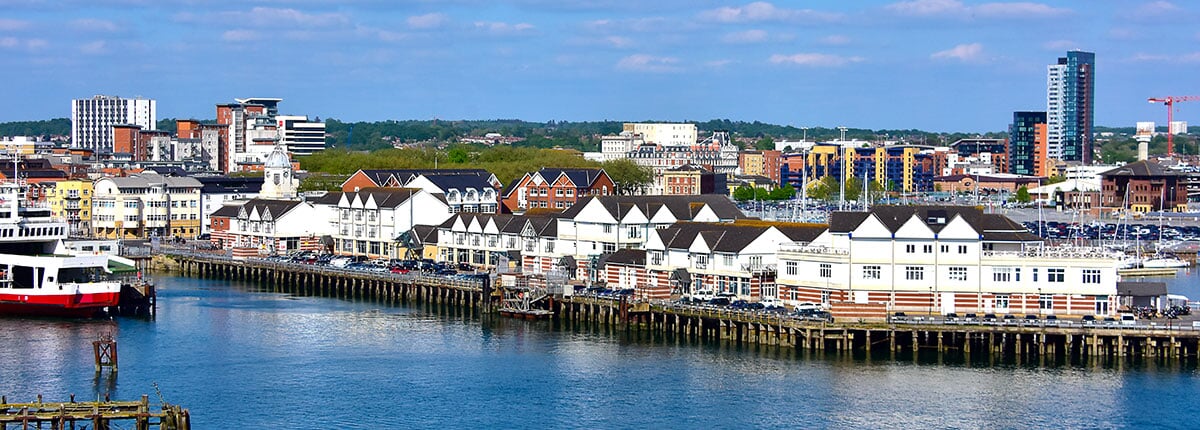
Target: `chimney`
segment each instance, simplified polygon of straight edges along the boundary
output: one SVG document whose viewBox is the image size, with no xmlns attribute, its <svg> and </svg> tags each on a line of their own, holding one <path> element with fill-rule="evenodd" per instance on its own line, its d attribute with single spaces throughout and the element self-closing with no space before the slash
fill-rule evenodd
<svg viewBox="0 0 1200 430">
<path fill-rule="evenodd" d="M 1138 155 L 1137 157 L 1138 161 L 1144 161 L 1148 159 L 1148 142 L 1144 141 L 1140 141 L 1138 144 Z"/>
</svg>

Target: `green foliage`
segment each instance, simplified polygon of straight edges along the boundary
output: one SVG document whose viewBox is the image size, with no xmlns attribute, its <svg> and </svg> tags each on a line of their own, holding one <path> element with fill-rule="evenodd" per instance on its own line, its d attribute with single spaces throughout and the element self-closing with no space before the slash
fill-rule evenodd
<svg viewBox="0 0 1200 430">
<path fill-rule="evenodd" d="M 527 172 L 539 170 L 543 167 L 576 168 L 600 168 L 600 163 L 584 160 L 577 152 L 560 150 L 504 147 L 484 148 L 463 145 L 450 150 L 456 154 L 453 158 L 437 149 L 423 148 L 385 149 L 373 151 L 350 151 L 340 148 L 333 148 L 311 155 L 298 157 L 302 168 L 311 171 L 346 176 L 360 169 L 421 169 L 442 168 L 482 168 L 495 174 L 502 182 L 507 183 Z"/>
<path fill-rule="evenodd" d="M 69 136 L 71 132 L 71 121 L 67 118 L 57 118 L 57 119 L 34 121 L 21 121 L 0 123 L 0 136 L 37 136 L 42 138 L 48 140 L 50 135 L 60 135 Z"/>
<path fill-rule="evenodd" d="M 770 137 L 763 137 L 754 144 L 754 148 L 760 150 L 774 150 L 774 140 Z"/>
<path fill-rule="evenodd" d="M 769 197 L 770 200 L 787 200 L 793 198 L 796 190 L 789 184 L 787 184 L 782 187 L 778 187 L 771 191 Z"/>
<path fill-rule="evenodd" d="M 1066 181 L 1066 177 L 1059 175 L 1055 176 L 1052 176 L 1048 178 L 1045 182 L 1045 184 L 1054 184 L 1064 182 Z"/>
<path fill-rule="evenodd" d="M 468 160 L 468 153 L 464 148 L 460 147 L 451 148 L 448 152 L 448 161 L 452 163 L 466 163 Z"/>
<path fill-rule="evenodd" d="M 652 169 L 648 167 L 640 165 L 629 159 L 615 159 L 604 162 L 601 166 L 612 179 L 618 192 L 622 194 L 632 194 L 651 184 L 654 179 L 654 173 Z"/>
<path fill-rule="evenodd" d="M 1022 185 L 1017 189 L 1015 194 L 1013 198 L 1015 202 L 1022 203 L 1028 203 L 1032 200 L 1029 192 L 1026 186 Z"/>
<path fill-rule="evenodd" d="M 755 191 L 750 186 L 742 185 L 735 189 L 732 196 L 737 201 L 745 201 L 753 199 L 755 195 Z"/>
<path fill-rule="evenodd" d="M 341 185 L 347 178 L 343 175 L 335 175 L 323 173 L 311 173 L 302 179 L 298 188 L 299 192 L 316 191 L 341 191 Z"/>
</svg>

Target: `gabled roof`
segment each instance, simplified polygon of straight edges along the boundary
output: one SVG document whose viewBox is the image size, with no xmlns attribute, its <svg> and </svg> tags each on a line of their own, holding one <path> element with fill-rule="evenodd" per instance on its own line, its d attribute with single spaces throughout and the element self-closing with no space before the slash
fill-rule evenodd
<svg viewBox="0 0 1200 430">
<path fill-rule="evenodd" d="M 764 224 L 749 225 L 733 223 L 702 223 L 680 222 L 666 228 L 655 230 L 664 246 L 669 249 L 689 249 L 698 237 L 702 238 L 711 250 L 715 252 L 737 253 L 743 250 L 771 228 L 776 226 Z M 825 229 L 821 226 L 794 227 L 788 226 L 789 232 L 782 232 L 790 239 L 798 241 L 810 241 L 820 235 Z"/>
<path fill-rule="evenodd" d="M 302 203 L 300 201 L 292 200 L 284 200 L 260 199 L 256 198 L 248 201 L 237 208 L 245 210 L 247 214 L 252 213 L 256 211 L 260 214 L 270 213 L 273 218 L 277 220 Z"/>
<path fill-rule="evenodd" d="M 545 180 L 552 183 L 560 176 L 565 175 L 577 187 L 589 187 L 603 174 L 603 169 L 569 169 L 543 168 L 537 172 Z"/>
<path fill-rule="evenodd" d="M 707 204 L 720 219 L 740 219 L 746 217 L 728 197 L 723 195 L 652 195 L 650 196 L 585 196 L 561 214 L 565 217 L 574 218 L 591 200 L 597 200 L 615 219 L 620 219 L 631 210 L 636 207 L 649 217 L 653 216 L 659 209 L 666 207 L 678 220 L 685 221 L 693 219 L 699 210 Z"/>
<path fill-rule="evenodd" d="M 489 189 L 493 189 L 486 176 L 467 174 L 439 175 L 425 175 L 420 175 L 444 192 L 452 190 L 460 190 L 475 189 L 481 192 Z"/>
<path fill-rule="evenodd" d="M 846 233 L 851 232 L 870 216 L 875 216 L 890 232 L 895 233 L 915 215 L 927 225 L 934 233 L 938 233 L 952 220 L 958 215 L 975 230 L 982 233 L 984 241 L 1038 241 L 1042 240 L 1030 232 L 1022 225 L 1005 216 L 997 214 L 985 214 L 979 207 L 965 206 L 921 206 L 881 205 L 872 207 L 870 212 L 832 212 L 829 232 L 838 233 Z"/>
<path fill-rule="evenodd" d="M 494 222 L 501 233 L 520 234 L 527 222 L 533 221 L 535 230 L 542 236 L 548 231 L 551 236 L 556 236 L 557 222 L 552 222 L 560 216 L 553 214 L 534 216 L 503 214 L 458 213 L 444 221 L 438 228 L 452 228 L 459 219 L 465 225 L 470 225 L 472 221 L 477 221 L 481 226 L 485 226 L 490 221 Z M 550 230 L 545 229 L 549 224 Z"/>
<path fill-rule="evenodd" d="M 366 188 L 356 192 L 351 192 L 343 193 L 351 203 L 356 199 L 360 199 L 365 202 L 372 197 L 379 208 L 394 208 L 402 204 L 419 190 L 403 188 Z"/>
<path fill-rule="evenodd" d="M 1130 163 L 1123 166 L 1100 173 L 1101 177 L 1116 176 L 1129 176 L 1136 177 L 1159 176 L 1179 176 L 1183 174 L 1169 169 L 1158 163 L 1148 160 L 1142 160 L 1136 162 Z"/>
<path fill-rule="evenodd" d="M 326 194 L 307 200 L 311 203 L 318 205 L 331 205 L 336 206 L 340 202 L 341 198 L 344 193 L 340 192 L 327 192 Z"/>
<path fill-rule="evenodd" d="M 606 256 L 606 263 L 620 264 L 634 266 L 645 266 L 646 262 L 646 250 L 630 249 L 621 249 Z"/>
<path fill-rule="evenodd" d="M 210 214 L 210 217 L 222 217 L 233 218 L 237 217 L 242 206 L 240 205 L 225 205 Z"/>
</svg>

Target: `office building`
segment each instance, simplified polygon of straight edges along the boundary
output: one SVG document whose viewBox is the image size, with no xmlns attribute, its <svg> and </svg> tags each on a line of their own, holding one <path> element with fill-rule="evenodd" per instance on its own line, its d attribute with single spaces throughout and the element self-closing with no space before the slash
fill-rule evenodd
<svg viewBox="0 0 1200 430">
<path fill-rule="evenodd" d="M 1091 164 L 1092 160 L 1094 103 L 1095 91 L 1095 53 L 1080 51 L 1069 51 L 1066 57 L 1058 58 L 1057 64 L 1048 66 L 1047 83 L 1047 148 L 1049 157 L 1067 161 L 1079 161 L 1085 164 Z"/>
<path fill-rule="evenodd" d="M 1046 142 L 1046 134 L 1045 129 L 1047 118 L 1047 112 L 1019 111 L 1013 113 L 1013 121 L 1010 127 L 1010 133 L 1008 161 L 1010 173 L 1021 175 L 1037 175 L 1039 152 L 1045 152 Z"/>
<path fill-rule="evenodd" d="M 97 95 L 90 99 L 72 99 L 71 110 L 72 131 L 71 129 L 72 147 L 91 149 L 98 153 L 113 153 L 113 125 L 130 124 L 137 125 L 146 130 L 155 128 L 156 120 L 156 100 L 142 98 L 126 99 L 115 96 Z"/>
</svg>

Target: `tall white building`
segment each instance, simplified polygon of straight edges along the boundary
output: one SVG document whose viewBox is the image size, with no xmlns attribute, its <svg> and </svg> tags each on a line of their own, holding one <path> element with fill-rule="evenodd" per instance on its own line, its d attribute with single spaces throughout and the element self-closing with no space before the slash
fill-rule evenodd
<svg viewBox="0 0 1200 430">
<path fill-rule="evenodd" d="M 145 130 L 155 129 L 156 123 L 156 100 L 141 98 L 126 99 L 115 96 L 97 95 L 90 99 L 72 99 L 71 109 L 72 131 L 72 145 L 81 148 L 91 149 L 97 152 L 111 152 L 113 148 L 113 125 L 122 124 L 138 124 Z"/>
<path fill-rule="evenodd" d="M 1054 64 L 1048 66 L 1047 83 L 1047 154 L 1048 158 L 1060 159 L 1062 154 L 1062 146 L 1063 130 L 1066 119 L 1066 112 L 1064 108 L 1065 82 L 1064 76 L 1067 65 Z"/>
</svg>

